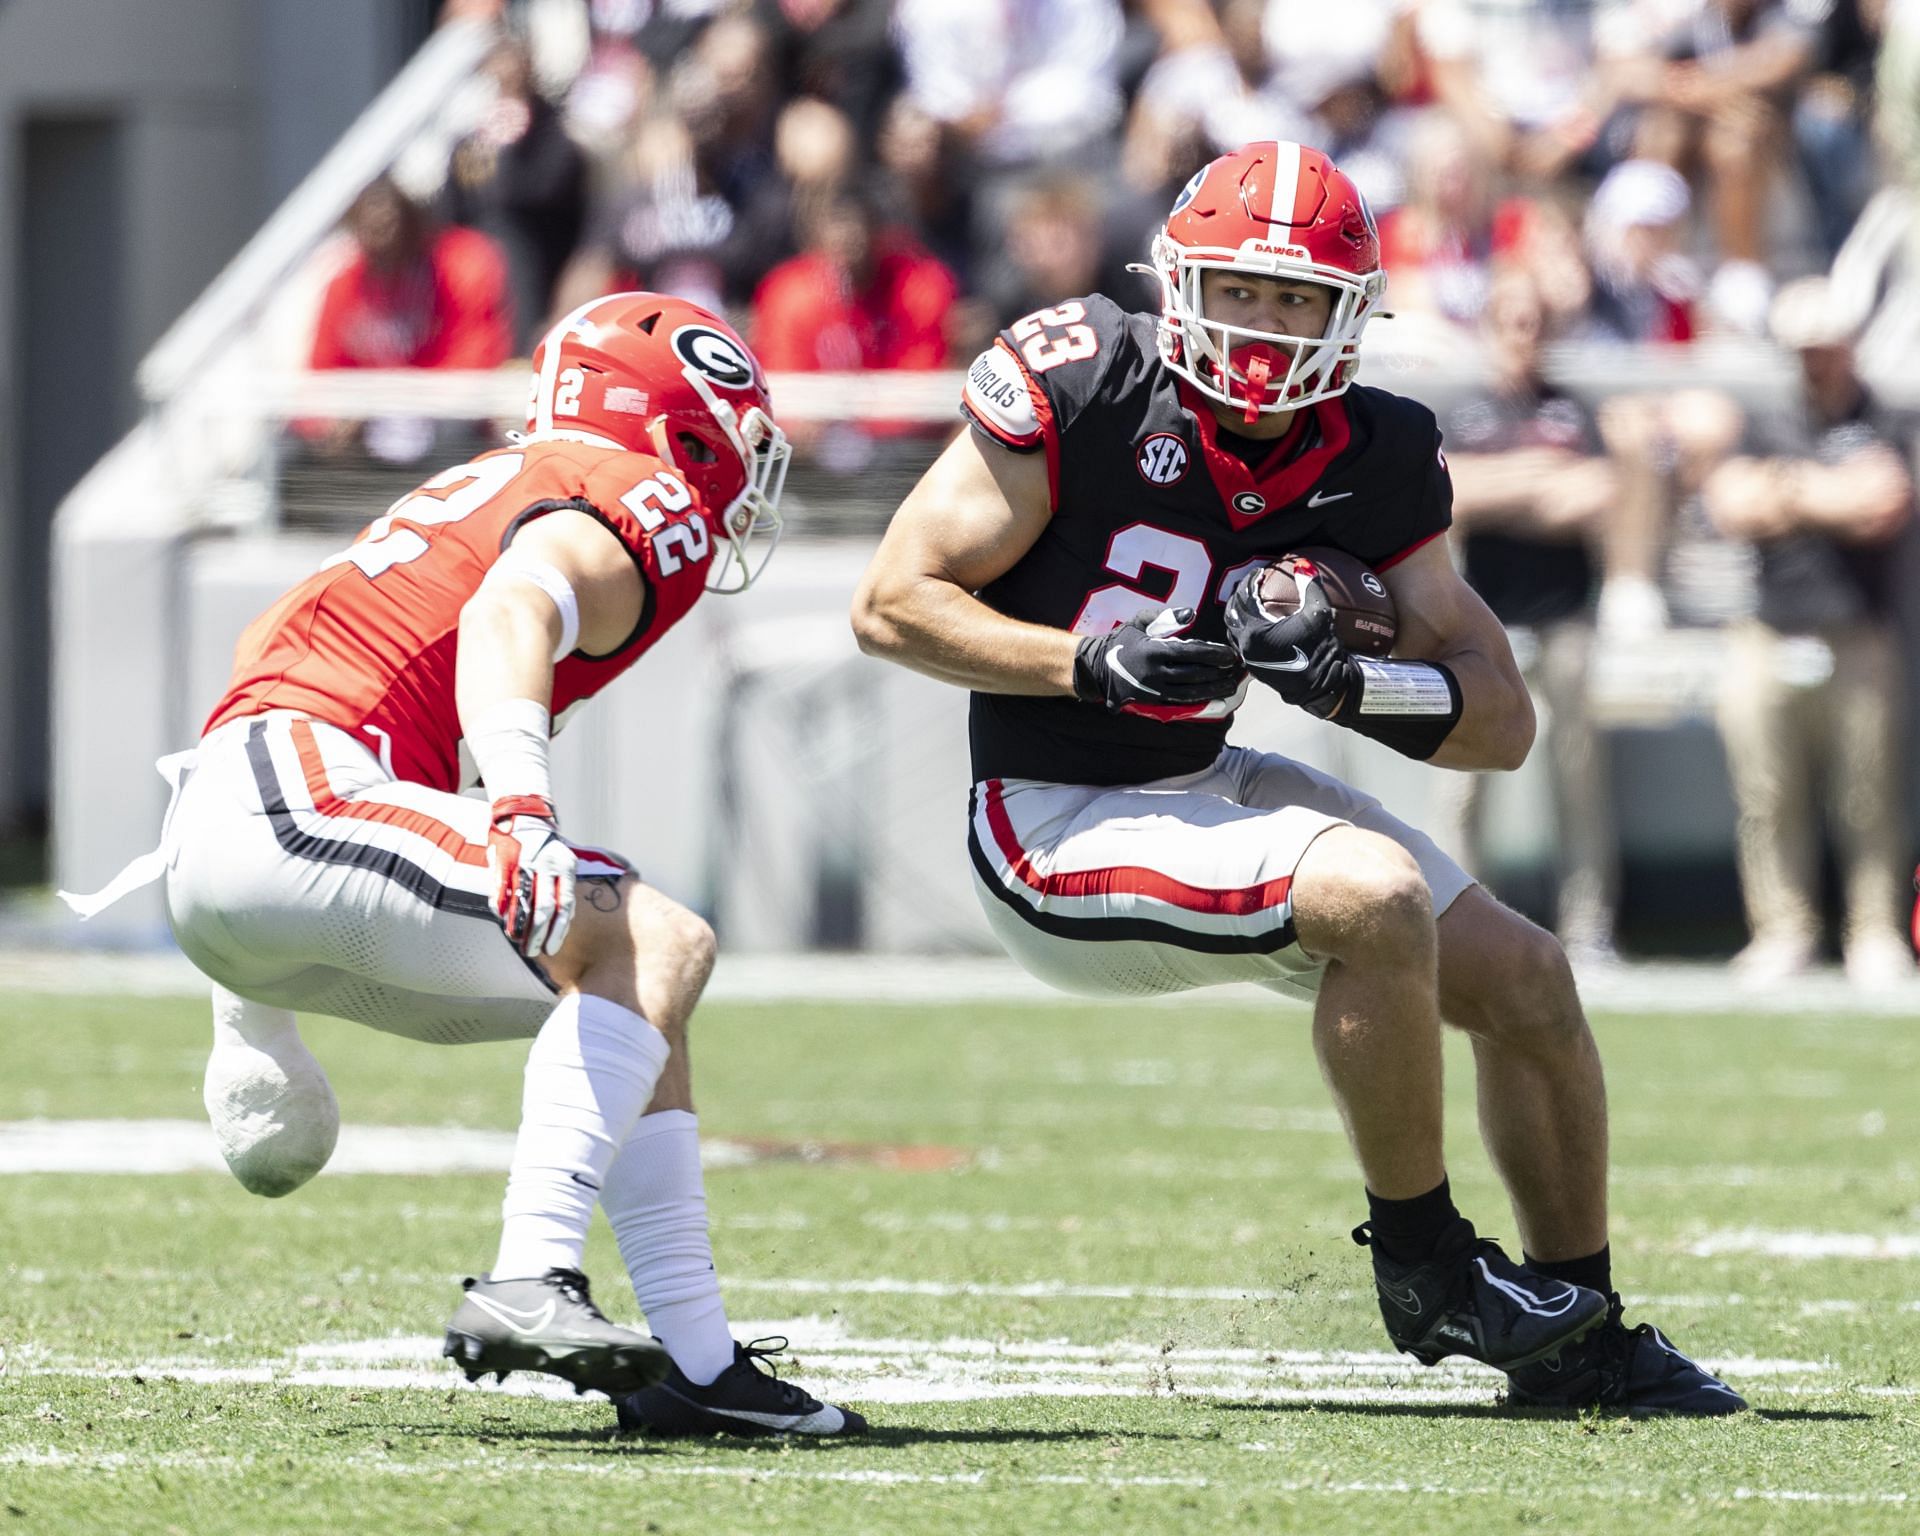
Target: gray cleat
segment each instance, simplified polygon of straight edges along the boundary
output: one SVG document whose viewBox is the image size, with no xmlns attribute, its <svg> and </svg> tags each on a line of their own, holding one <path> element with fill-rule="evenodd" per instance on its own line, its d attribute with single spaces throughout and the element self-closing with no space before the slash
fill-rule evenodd
<svg viewBox="0 0 1920 1536">
<path fill-rule="evenodd" d="M 592 1302 L 586 1277 L 577 1270 L 555 1268 L 538 1278 L 466 1280 L 466 1297 L 448 1324 L 443 1351 L 473 1382 L 490 1372 L 501 1381 L 513 1370 L 531 1370 L 556 1375 L 572 1383 L 577 1391 L 597 1390 L 616 1398 L 651 1386 L 664 1379 L 672 1362 L 658 1340 L 611 1323 Z"/>
</svg>

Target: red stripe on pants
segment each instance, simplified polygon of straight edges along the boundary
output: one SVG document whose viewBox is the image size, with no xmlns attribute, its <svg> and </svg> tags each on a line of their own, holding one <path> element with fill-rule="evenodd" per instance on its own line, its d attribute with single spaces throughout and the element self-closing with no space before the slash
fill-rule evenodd
<svg viewBox="0 0 1920 1536">
<path fill-rule="evenodd" d="M 1001 780 L 988 780 L 985 785 L 985 805 L 988 823 L 1000 852 L 1015 874 L 1030 888 L 1043 895 L 1077 897 L 1122 893 L 1144 896 L 1203 913 L 1248 916 L 1287 902 L 1292 877 L 1283 877 L 1246 888 L 1214 889 L 1189 885 L 1150 868 L 1118 866 L 1040 876 L 1020 842 L 1004 807 Z"/>
<path fill-rule="evenodd" d="M 417 810 L 398 805 L 372 801 L 351 801 L 338 798 L 328 782 L 324 761 L 309 722 L 298 719 L 291 724 L 291 735 L 314 806 L 320 814 L 387 824 L 428 839 L 462 864 L 483 867 L 487 864 L 486 846 L 469 842 L 457 828 Z"/>
</svg>

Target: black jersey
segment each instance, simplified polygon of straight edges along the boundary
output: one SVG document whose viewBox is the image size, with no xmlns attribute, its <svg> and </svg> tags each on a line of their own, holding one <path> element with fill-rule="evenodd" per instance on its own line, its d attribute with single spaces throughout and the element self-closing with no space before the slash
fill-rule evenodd
<svg viewBox="0 0 1920 1536">
<path fill-rule="evenodd" d="M 1009 327 L 971 367 L 962 408 L 976 428 L 1007 448 L 1046 454 L 1054 515 L 1029 553 L 977 595 L 1009 617 L 1084 633 L 1103 633 L 1146 610 L 1193 608 L 1197 637 L 1223 641 L 1225 599 L 1247 570 L 1302 547 L 1332 545 L 1384 570 L 1446 530 L 1451 520 L 1451 488 L 1434 415 L 1416 401 L 1361 386 L 1297 412 L 1289 437 L 1251 467 L 1227 444 L 1201 394 L 1159 359 L 1155 316 L 1127 312 L 1098 294 L 1041 310 Z M 1108 711 L 1077 699 L 973 693 L 970 730 L 974 779 L 1013 777 L 1086 784 L 1136 783 L 1206 768 L 1223 747 L 1231 718 L 1171 722 Z"/>
</svg>

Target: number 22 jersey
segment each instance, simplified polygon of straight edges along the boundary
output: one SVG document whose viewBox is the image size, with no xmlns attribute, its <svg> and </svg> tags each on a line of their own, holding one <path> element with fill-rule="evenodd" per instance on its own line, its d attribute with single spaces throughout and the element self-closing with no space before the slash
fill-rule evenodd
<svg viewBox="0 0 1920 1536">
<path fill-rule="evenodd" d="M 648 455 L 560 439 L 491 452 L 437 475 L 370 525 L 354 544 L 290 591 L 249 626 L 237 644 L 233 677 L 204 730 L 265 710 L 291 710 L 357 734 L 398 778 L 449 792 L 461 789 L 460 728 L 453 692 L 460 612 L 522 525 L 553 510 L 576 509 L 603 523 L 626 548 L 643 580 L 643 609 L 633 632 L 613 651 L 596 657 L 576 650 L 556 663 L 550 708 L 555 719 L 624 672 L 692 607 L 704 590 L 713 533 L 695 492 L 663 461 Z"/>
<path fill-rule="evenodd" d="M 1433 413 L 1387 391 L 1358 387 L 1297 412 L 1285 438 L 1270 446 L 1223 433 L 1202 395 L 1159 358 L 1154 315 L 1127 312 L 1096 294 L 1039 311 L 1012 325 L 973 363 L 964 385 L 962 409 L 977 430 L 1008 450 L 1045 454 L 1053 512 L 1032 549 L 977 596 L 1007 616 L 1085 634 L 1105 633 L 1145 611 L 1190 607 L 1198 613 L 1189 635 L 1223 641 L 1225 599 L 1248 571 L 1303 546 L 1334 546 L 1384 570 L 1448 529 L 1452 490 Z M 1074 698 L 973 693 L 970 720 L 973 777 L 1106 785 L 1142 782 L 1206 769 L 1224 745 L 1231 718 L 1170 721 L 1112 712 Z"/>
</svg>

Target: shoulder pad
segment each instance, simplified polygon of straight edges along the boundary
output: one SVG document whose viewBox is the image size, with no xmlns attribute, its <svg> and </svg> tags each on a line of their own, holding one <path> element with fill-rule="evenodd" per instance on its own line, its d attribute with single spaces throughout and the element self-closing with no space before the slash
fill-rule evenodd
<svg viewBox="0 0 1920 1536">
<path fill-rule="evenodd" d="M 1364 416 L 1368 430 L 1369 450 L 1375 461 L 1388 475 L 1423 473 L 1433 460 L 1440 441 L 1439 423 L 1433 411 L 1421 402 L 1377 388 L 1357 386 L 1350 392 L 1356 420 Z"/>
<path fill-rule="evenodd" d="M 997 341 L 978 356 L 968 370 L 963 391 L 963 406 L 975 422 L 1004 445 L 1021 451 L 1040 445 L 1044 430 L 1026 372 L 1004 343 Z"/>
</svg>

